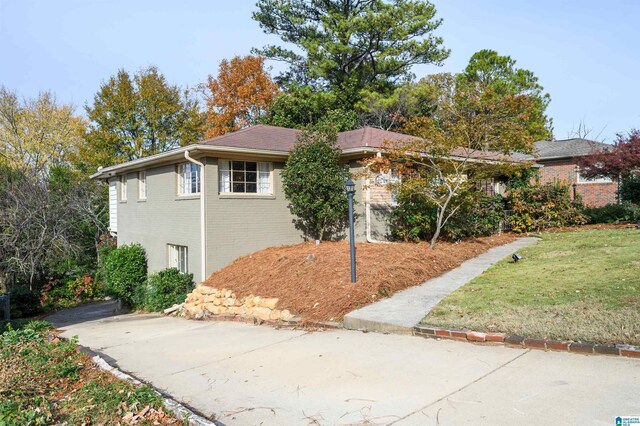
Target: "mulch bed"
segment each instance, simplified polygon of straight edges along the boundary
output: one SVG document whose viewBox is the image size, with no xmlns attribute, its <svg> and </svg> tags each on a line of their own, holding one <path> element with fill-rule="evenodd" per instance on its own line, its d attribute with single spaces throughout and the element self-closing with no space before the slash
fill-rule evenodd
<svg viewBox="0 0 640 426">
<path fill-rule="evenodd" d="M 515 239 L 514 234 L 507 233 L 456 243 L 440 242 L 432 251 L 427 243 L 400 243 L 382 244 L 360 243 L 356 245 L 358 281 L 355 285 L 350 282 L 350 267 L 349 244 L 345 242 L 302 243 L 295 245 L 269 248 L 238 259 L 230 265 L 211 275 L 203 284 L 220 289 L 230 289 L 240 298 L 251 295 L 280 298 L 278 309 L 287 309 L 301 316 L 303 321 L 339 321 L 348 312 L 381 299 L 407 287 L 414 286 L 454 268 L 493 247 L 509 243 Z"/>
</svg>

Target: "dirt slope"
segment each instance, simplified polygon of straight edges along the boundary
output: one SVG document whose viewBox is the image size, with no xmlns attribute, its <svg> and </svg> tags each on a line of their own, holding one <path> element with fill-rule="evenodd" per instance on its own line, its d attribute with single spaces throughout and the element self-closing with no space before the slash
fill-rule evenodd
<svg viewBox="0 0 640 426">
<path fill-rule="evenodd" d="M 347 313 L 354 309 L 391 295 L 395 292 L 420 283 L 458 266 L 464 261 L 484 252 L 492 247 L 510 242 L 515 238 L 510 233 L 456 243 L 439 243 L 433 251 L 426 243 L 404 243 L 382 244 L 360 243 L 356 245 L 358 281 L 355 285 L 350 282 L 349 246 L 347 242 L 323 242 L 319 245 L 308 243 L 270 248 L 243 257 L 209 277 L 204 284 L 217 288 L 231 289 L 239 297 L 254 295 L 280 298 L 278 308 L 290 310 L 308 321 L 339 321 Z"/>
</svg>

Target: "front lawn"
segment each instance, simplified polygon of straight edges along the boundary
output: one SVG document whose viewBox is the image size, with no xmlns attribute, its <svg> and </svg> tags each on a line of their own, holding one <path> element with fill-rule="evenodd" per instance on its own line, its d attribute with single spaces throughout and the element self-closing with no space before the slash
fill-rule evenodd
<svg viewBox="0 0 640 426">
<path fill-rule="evenodd" d="M 510 260 L 504 260 L 446 298 L 421 322 L 426 325 L 481 331 L 503 332 L 520 336 L 599 343 L 622 343 L 640 345 L 640 231 L 636 229 L 606 229 L 541 234 L 542 242 L 521 251 L 523 258 L 518 264 Z"/>
</svg>

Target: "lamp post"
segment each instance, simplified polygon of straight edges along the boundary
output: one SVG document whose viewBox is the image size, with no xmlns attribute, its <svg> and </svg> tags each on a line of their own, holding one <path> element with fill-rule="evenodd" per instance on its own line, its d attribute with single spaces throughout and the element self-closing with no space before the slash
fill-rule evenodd
<svg viewBox="0 0 640 426">
<path fill-rule="evenodd" d="M 353 206 L 353 199 L 355 192 L 355 184 L 350 178 L 344 185 L 348 198 L 349 231 L 350 243 L 350 251 L 351 273 L 351 282 L 354 283 L 356 282 L 356 274 L 355 251 L 354 221 Z"/>
</svg>

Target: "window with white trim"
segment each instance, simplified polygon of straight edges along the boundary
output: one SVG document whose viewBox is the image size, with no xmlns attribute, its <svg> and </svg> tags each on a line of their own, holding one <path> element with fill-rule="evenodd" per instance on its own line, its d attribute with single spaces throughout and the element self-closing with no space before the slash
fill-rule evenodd
<svg viewBox="0 0 640 426">
<path fill-rule="evenodd" d="M 178 245 L 168 244 L 168 268 L 175 268 L 182 273 L 188 273 L 188 247 Z"/>
<path fill-rule="evenodd" d="M 127 179 L 126 175 L 121 175 L 119 179 L 120 181 L 120 201 L 127 201 Z"/>
<path fill-rule="evenodd" d="M 178 195 L 194 195 L 200 193 L 200 167 L 199 165 L 190 162 L 186 163 L 178 164 Z"/>
<path fill-rule="evenodd" d="M 218 164 L 219 172 L 219 193 L 244 193 L 267 194 L 272 194 L 272 180 L 271 163 L 265 162 L 237 161 L 233 160 L 219 160 Z"/>
<path fill-rule="evenodd" d="M 145 171 L 141 171 L 139 172 L 138 173 L 138 199 L 141 200 L 146 200 L 147 196 L 147 188 L 146 173 Z"/>
<path fill-rule="evenodd" d="M 611 178 L 607 177 L 587 178 L 581 175 L 580 171 L 577 171 L 577 183 L 609 183 L 613 182 Z"/>
</svg>

